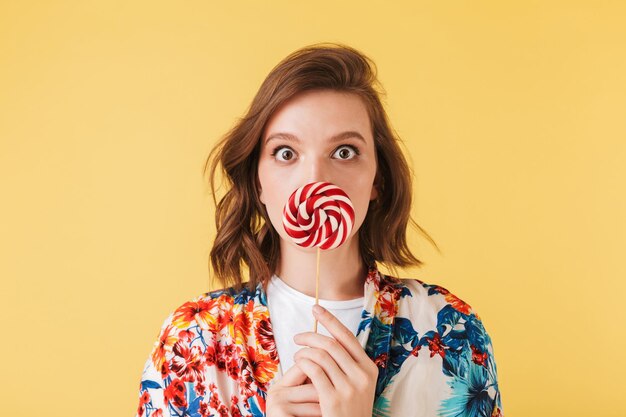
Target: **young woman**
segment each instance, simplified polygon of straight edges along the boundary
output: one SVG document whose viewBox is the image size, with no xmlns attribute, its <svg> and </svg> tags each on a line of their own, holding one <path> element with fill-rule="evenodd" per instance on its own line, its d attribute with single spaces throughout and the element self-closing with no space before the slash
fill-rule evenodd
<svg viewBox="0 0 626 417">
<path fill-rule="evenodd" d="M 319 44 L 296 51 L 279 63 L 264 80 L 247 113 L 215 147 L 206 164 L 215 200 L 215 175 L 220 167 L 229 188 L 216 206 L 217 235 L 210 255 L 211 263 L 222 289 L 209 292 L 181 305 L 166 319 L 142 375 L 138 416 L 314 416 L 335 417 L 404 416 L 503 416 L 492 343 L 480 319 L 470 306 L 447 290 L 415 279 L 401 279 L 378 272 L 377 262 L 394 268 L 422 264 L 407 247 L 406 230 L 410 219 L 411 174 L 380 100 L 374 64 L 363 54 L 342 44 Z M 293 191 L 308 183 L 329 182 L 344 190 L 354 205 L 354 226 L 344 243 L 319 255 L 319 312 L 316 305 L 317 249 L 297 246 L 283 228 L 283 209 Z M 249 271 L 249 281 L 243 282 L 243 267 Z M 320 322 L 318 332 L 313 332 L 314 320 Z"/>
</svg>

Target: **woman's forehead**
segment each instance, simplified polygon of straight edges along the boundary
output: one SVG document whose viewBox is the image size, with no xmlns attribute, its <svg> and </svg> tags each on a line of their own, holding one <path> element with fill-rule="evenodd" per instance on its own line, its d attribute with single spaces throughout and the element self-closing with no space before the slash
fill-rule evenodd
<svg viewBox="0 0 626 417">
<path fill-rule="evenodd" d="M 276 137 L 289 140 L 297 141 L 308 134 L 318 135 L 332 141 L 342 140 L 350 136 L 366 141 L 372 135 L 369 114 L 362 98 L 354 93 L 329 90 L 316 90 L 301 93 L 291 98 L 280 106 L 269 118 L 262 136 L 264 143 Z"/>
</svg>

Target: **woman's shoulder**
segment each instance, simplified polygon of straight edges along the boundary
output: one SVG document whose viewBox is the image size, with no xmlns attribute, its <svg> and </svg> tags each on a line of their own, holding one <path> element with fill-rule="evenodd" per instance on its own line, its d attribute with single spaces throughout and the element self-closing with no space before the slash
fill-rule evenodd
<svg viewBox="0 0 626 417">
<path fill-rule="evenodd" d="M 401 302 L 415 304 L 424 309 L 430 309 L 439 311 L 445 308 L 451 308 L 463 315 L 473 315 L 479 318 L 472 306 L 467 301 L 443 286 L 435 283 L 425 281 L 415 278 L 398 278 L 390 277 L 402 288 L 401 297 Z"/>
<path fill-rule="evenodd" d="M 429 282 L 415 278 L 399 278 L 387 275 L 382 275 L 379 297 L 384 299 L 378 303 L 390 305 L 389 300 L 385 301 L 384 298 L 396 298 L 394 315 L 396 323 L 411 323 L 411 327 L 420 333 L 426 333 L 432 331 L 443 334 L 448 334 L 451 329 L 459 329 L 464 328 L 470 331 L 479 331 L 487 337 L 481 317 L 465 298 L 461 297 L 447 288 L 437 283 Z"/>
<path fill-rule="evenodd" d="M 398 300 L 396 308 L 395 323 L 402 328 L 406 328 L 418 335 L 425 335 L 424 343 L 433 338 L 441 337 L 443 341 L 453 346 L 459 345 L 463 339 L 470 342 L 466 347 L 479 347 L 481 353 L 491 349 L 491 341 L 481 318 L 469 303 L 443 286 L 413 278 L 401 278 L 387 277 L 395 285 L 398 296 Z"/>
<path fill-rule="evenodd" d="M 157 369 L 162 370 L 164 365 L 177 357 L 189 359 L 195 350 L 203 350 L 216 348 L 221 345 L 232 344 L 236 341 L 245 344 L 245 340 L 234 340 L 232 327 L 236 327 L 236 332 L 247 334 L 264 319 L 264 313 L 257 310 L 261 308 L 257 305 L 254 291 L 250 291 L 249 287 L 246 282 L 241 288 L 233 287 L 223 288 L 203 293 L 180 304 L 170 313 L 162 323 L 160 331 L 151 353 L 151 357 Z M 254 319 L 249 321 L 247 312 L 254 311 Z M 223 354 L 231 354 L 230 349 Z"/>
<path fill-rule="evenodd" d="M 245 283 L 241 288 L 231 287 L 217 289 L 202 293 L 177 305 L 162 322 L 158 337 L 154 347 L 155 351 L 166 346 L 171 348 L 176 342 L 190 341 L 201 335 L 203 341 L 217 341 L 224 326 L 232 323 L 248 303 L 255 295 Z"/>
<path fill-rule="evenodd" d="M 181 303 L 172 311 L 165 321 L 164 326 L 169 325 L 173 326 L 178 330 L 188 330 L 191 328 L 198 328 L 202 330 L 215 332 L 219 331 L 224 318 L 232 318 L 234 314 L 244 311 L 243 307 L 249 304 L 250 300 L 254 302 L 256 291 L 251 291 L 247 281 L 239 287 L 234 286 L 211 290 L 200 294 Z"/>
</svg>

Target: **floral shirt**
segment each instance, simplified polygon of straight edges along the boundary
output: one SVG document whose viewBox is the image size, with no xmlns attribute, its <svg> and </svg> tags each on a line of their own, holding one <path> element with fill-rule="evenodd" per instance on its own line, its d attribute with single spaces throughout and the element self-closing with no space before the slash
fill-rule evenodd
<svg viewBox="0 0 626 417">
<path fill-rule="evenodd" d="M 400 279 L 383 274 L 374 266 L 369 269 L 364 286 L 364 305 L 356 337 L 379 370 L 373 407 L 373 416 L 503 417 L 492 343 L 479 317 L 468 304 L 442 287 L 428 284 L 416 279 Z M 180 306 L 165 321 L 142 374 L 137 415 L 143 417 L 265 416 L 267 390 L 282 377 L 265 291 L 261 283 L 252 291 L 245 283 L 242 290 L 238 292 L 232 287 L 206 293 Z"/>
</svg>

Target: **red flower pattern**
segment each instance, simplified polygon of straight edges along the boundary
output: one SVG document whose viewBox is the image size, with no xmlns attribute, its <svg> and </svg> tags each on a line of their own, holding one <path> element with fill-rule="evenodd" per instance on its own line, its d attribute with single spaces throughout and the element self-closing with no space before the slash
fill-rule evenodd
<svg viewBox="0 0 626 417">
<path fill-rule="evenodd" d="M 472 345 L 471 344 L 472 356 L 472 361 L 477 364 L 486 367 L 486 363 L 485 363 L 489 355 L 485 352 L 481 352 L 476 346 Z"/>
<path fill-rule="evenodd" d="M 434 337 L 432 338 L 427 338 L 428 345 L 431 352 L 429 357 L 433 357 L 435 354 L 439 354 L 443 359 L 445 356 L 445 346 L 439 334 L 440 333 L 435 333 Z"/>
<path fill-rule="evenodd" d="M 250 404 L 264 412 L 266 403 L 262 393 L 267 390 L 278 369 L 278 355 L 267 306 L 261 305 L 257 297 L 245 298 L 243 303 L 236 305 L 234 296 L 228 292 L 215 295 L 211 293 L 183 305 L 175 311 L 170 322 L 162 331 L 151 356 L 154 369 L 161 374 L 162 403 L 158 403 L 148 390 L 142 386 L 137 414 L 141 416 L 162 417 L 168 406 L 183 411 L 197 395 L 198 414 L 204 417 L 213 415 L 242 417 L 250 415 Z M 376 269 L 371 269 L 366 279 L 366 285 L 373 285 L 376 297 L 376 314 L 379 321 L 388 325 L 393 324 L 398 311 L 400 298 L 406 294 L 406 287 L 401 284 L 401 280 L 392 277 L 382 280 Z M 234 382 L 235 392 L 228 403 L 222 403 L 216 383 L 207 377 L 216 373 L 221 374 Z M 474 314 L 470 306 L 443 287 L 431 286 L 456 310 L 464 314 Z M 435 332 L 432 336 L 425 339 L 430 351 L 430 359 L 438 354 L 445 360 L 447 347 L 439 333 Z M 490 355 L 471 345 L 473 363 L 487 368 Z M 385 372 L 393 372 L 389 352 L 382 352 L 373 361 L 381 369 L 391 367 Z M 414 346 L 406 357 L 417 357 L 424 343 Z M 502 408 L 494 407 L 491 417 L 502 417 Z M 209 367 L 214 367 L 211 373 L 207 372 Z M 414 280 L 420 284 L 426 286 L 422 281 Z"/>
<path fill-rule="evenodd" d="M 175 406 L 180 408 L 187 407 L 186 391 L 186 387 L 183 381 L 179 379 L 175 379 L 164 389 L 164 398 L 167 404 L 171 404 Z"/>
<path fill-rule="evenodd" d="M 190 347 L 181 340 L 174 345 L 173 352 L 174 354 L 170 368 L 175 372 L 177 376 L 188 382 L 193 382 L 197 381 L 202 382 L 204 379 L 204 365 L 205 359 L 201 351 L 199 346 Z"/>
</svg>

